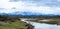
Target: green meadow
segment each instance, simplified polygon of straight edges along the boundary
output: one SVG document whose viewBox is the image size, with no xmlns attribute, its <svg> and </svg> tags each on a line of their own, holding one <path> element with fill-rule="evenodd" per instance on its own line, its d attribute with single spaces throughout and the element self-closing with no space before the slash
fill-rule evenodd
<svg viewBox="0 0 60 29">
<path fill-rule="evenodd" d="M 26 22 L 22 21 L 21 21 L 20 17 L 16 16 L 12 17 L 9 17 L 5 15 L 4 16 L 0 16 L 0 29 L 27 29 L 28 28 L 28 24 Z M 33 29 L 33 27 L 30 23 L 30 29 Z"/>
</svg>

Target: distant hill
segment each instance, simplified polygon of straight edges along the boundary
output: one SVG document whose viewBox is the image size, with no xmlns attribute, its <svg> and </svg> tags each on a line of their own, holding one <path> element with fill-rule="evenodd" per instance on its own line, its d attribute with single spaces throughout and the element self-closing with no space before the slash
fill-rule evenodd
<svg viewBox="0 0 60 29">
<path fill-rule="evenodd" d="M 0 13 L 0 15 L 4 16 L 2 15 L 8 15 L 10 17 L 14 16 L 25 17 L 60 17 L 60 15 L 48 14 L 44 14 L 38 13 L 26 12 L 17 12 L 13 13 L 7 13 L 9 14 L 5 13 Z"/>
</svg>

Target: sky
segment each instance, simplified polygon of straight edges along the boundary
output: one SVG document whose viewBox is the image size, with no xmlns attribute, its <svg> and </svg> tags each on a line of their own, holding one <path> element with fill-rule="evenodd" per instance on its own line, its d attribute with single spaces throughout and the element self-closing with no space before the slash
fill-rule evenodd
<svg viewBox="0 0 60 29">
<path fill-rule="evenodd" d="M 9 13 L 22 12 L 27 12 L 38 13 L 45 14 L 49 14 L 60 15 L 60 0 L 0 0 L 0 13 Z"/>
</svg>

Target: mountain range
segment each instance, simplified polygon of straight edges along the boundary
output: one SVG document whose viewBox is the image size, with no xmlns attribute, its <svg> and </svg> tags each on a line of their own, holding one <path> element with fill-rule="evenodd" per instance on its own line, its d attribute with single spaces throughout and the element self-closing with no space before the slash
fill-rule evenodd
<svg viewBox="0 0 60 29">
<path fill-rule="evenodd" d="M 11 13 L 0 13 L 0 15 L 5 15 L 12 16 L 16 15 L 23 16 L 60 16 L 60 15 L 48 14 L 37 13 L 29 12 L 15 12 Z"/>
</svg>

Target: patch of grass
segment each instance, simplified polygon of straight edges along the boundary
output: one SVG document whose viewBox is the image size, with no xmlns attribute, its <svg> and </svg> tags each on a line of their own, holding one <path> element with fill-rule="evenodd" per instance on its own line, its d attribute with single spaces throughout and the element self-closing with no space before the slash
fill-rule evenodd
<svg viewBox="0 0 60 29">
<path fill-rule="evenodd" d="M 22 21 L 16 21 L 14 22 L 1 22 L 0 25 L 0 29 L 26 29 L 25 26 L 26 28 L 26 23 Z"/>
</svg>

